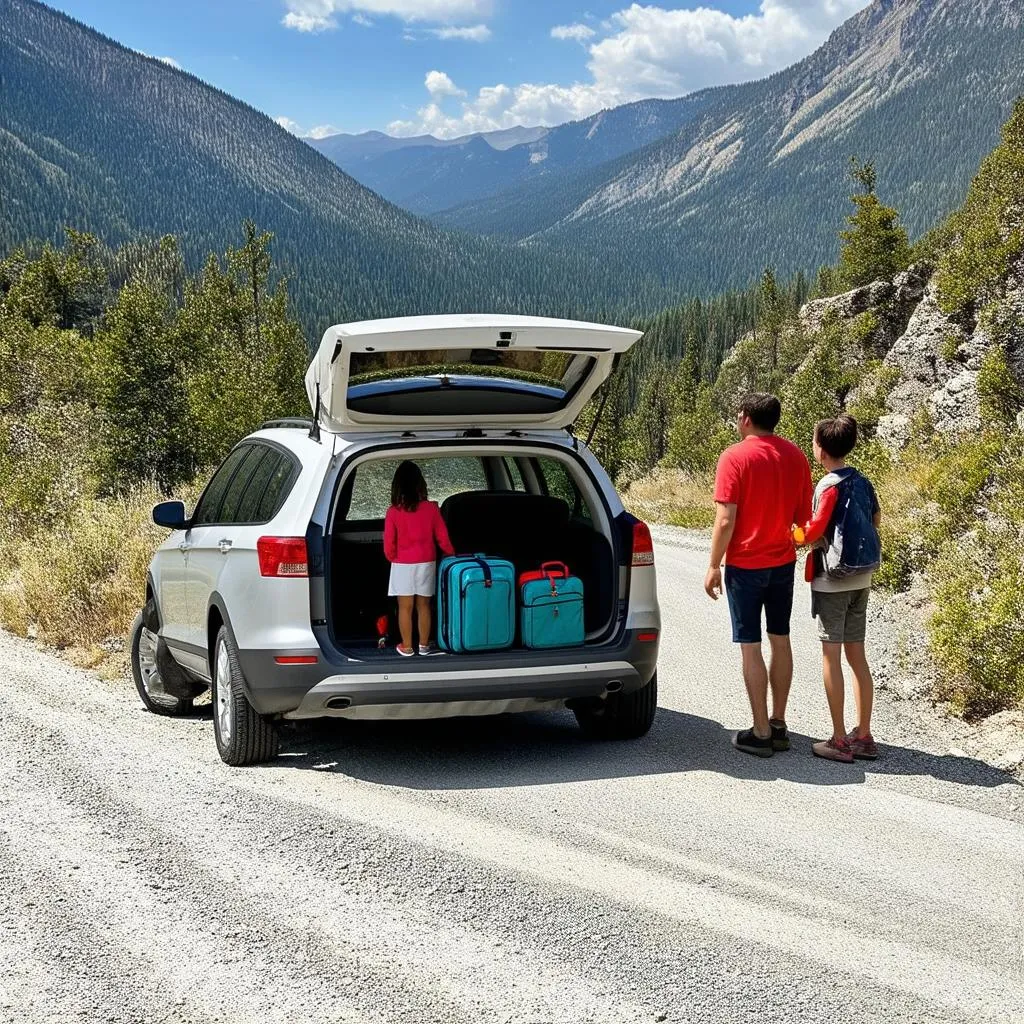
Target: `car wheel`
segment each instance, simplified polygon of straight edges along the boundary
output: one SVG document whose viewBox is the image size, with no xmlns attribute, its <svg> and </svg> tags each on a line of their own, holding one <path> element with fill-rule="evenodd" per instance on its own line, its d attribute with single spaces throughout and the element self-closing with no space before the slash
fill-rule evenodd
<svg viewBox="0 0 1024 1024">
<path fill-rule="evenodd" d="M 278 736 L 272 721 L 254 710 L 244 693 L 243 678 L 234 642 L 226 627 L 222 626 L 217 635 L 214 652 L 213 685 L 214 732 L 218 752 L 225 763 L 235 767 L 256 764 L 274 759 L 278 751 Z"/>
<path fill-rule="evenodd" d="M 155 714 L 170 716 L 182 715 L 192 710 L 193 700 L 168 693 L 165 686 L 164 673 L 161 668 L 160 644 L 158 633 L 158 621 L 154 603 L 151 599 L 137 616 L 131 630 L 130 658 L 133 680 L 143 704 L 147 710 Z"/>
<path fill-rule="evenodd" d="M 587 735 L 597 739 L 613 740 L 638 738 L 646 734 L 653 723 L 657 708 L 657 675 L 656 672 L 647 685 L 628 693 L 612 693 L 598 703 L 575 708 L 574 713 L 580 726 Z"/>
</svg>

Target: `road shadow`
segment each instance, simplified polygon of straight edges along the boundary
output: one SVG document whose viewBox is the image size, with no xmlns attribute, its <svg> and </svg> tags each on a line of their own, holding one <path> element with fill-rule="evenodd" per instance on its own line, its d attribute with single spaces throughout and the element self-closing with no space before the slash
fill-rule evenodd
<svg viewBox="0 0 1024 1024">
<path fill-rule="evenodd" d="M 485 789 L 565 783 L 702 771 L 753 781 L 784 780 L 811 785 L 834 786 L 862 784 L 869 775 L 926 776 L 948 783 L 989 788 L 1017 782 L 1009 775 L 977 759 L 881 744 L 879 761 L 839 764 L 812 757 L 810 737 L 793 734 L 793 749 L 764 760 L 734 751 L 730 731 L 717 721 L 661 707 L 651 733 L 637 741 L 605 742 L 586 739 L 570 712 L 513 714 L 497 716 L 415 721 L 361 722 L 327 719 L 291 724 L 282 729 L 282 753 L 274 766 L 340 774 L 383 785 L 429 790 Z"/>
</svg>

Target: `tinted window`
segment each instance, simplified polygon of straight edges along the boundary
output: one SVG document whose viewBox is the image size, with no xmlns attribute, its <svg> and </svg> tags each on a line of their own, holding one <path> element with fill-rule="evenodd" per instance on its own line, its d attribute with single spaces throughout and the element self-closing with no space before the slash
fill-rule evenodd
<svg viewBox="0 0 1024 1024">
<path fill-rule="evenodd" d="M 257 514 L 265 489 L 282 457 L 276 450 L 260 445 L 261 457 L 253 469 L 236 511 L 235 521 L 239 523 L 256 523 L 262 521 Z"/>
<path fill-rule="evenodd" d="M 203 494 L 192 518 L 193 525 L 202 525 L 217 522 L 220 505 L 225 492 L 236 470 L 249 454 L 250 448 L 245 447 L 234 450 L 215 473 Z"/>
<path fill-rule="evenodd" d="M 280 455 L 263 491 L 255 517 L 256 522 L 267 522 L 274 518 L 280 510 L 289 493 L 295 478 L 295 464 L 290 457 Z"/>
<path fill-rule="evenodd" d="M 262 446 L 251 445 L 246 448 L 246 457 L 230 480 L 223 497 L 218 518 L 218 522 L 229 523 L 239 523 L 239 508 L 250 479 L 262 460 L 265 450 Z"/>
<path fill-rule="evenodd" d="M 453 494 L 471 490 L 486 490 L 488 486 L 482 462 L 479 457 L 450 457 L 415 460 L 423 473 L 427 486 L 429 499 L 440 503 Z M 370 520 L 383 518 L 390 504 L 392 478 L 401 460 L 375 460 L 356 467 L 347 520 Z"/>
<path fill-rule="evenodd" d="M 590 521 L 591 517 L 585 502 L 567 467 L 559 461 L 541 457 L 537 461 L 547 492 L 551 496 L 560 498 L 565 501 L 574 517 Z"/>
</svg>

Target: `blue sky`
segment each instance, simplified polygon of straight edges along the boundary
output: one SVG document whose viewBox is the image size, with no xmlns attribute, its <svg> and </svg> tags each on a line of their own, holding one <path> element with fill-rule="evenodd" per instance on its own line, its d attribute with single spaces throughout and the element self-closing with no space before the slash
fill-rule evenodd
<svg viewBox="0 0 1024 1024">
<path fill-rule="evenodd" d="M 428 131 L 444 136 L 521 124 L 553 124 L 589 115 L 600 108 L 651 96 L 676 96 L 702 87 L 763 77 L 811 52 L 847 17 L 866 6 L 869 0 L 708 0 L 686 3 L 655 2 L 639 4 L 621 0 L 177 0 L 172 4 L 147 0 L 54 0 L 54 6 L 126 45 L 172 61 L 206 81 L 246 101 L 300 134 L 379 129 L 402 135 Z"/>
</svg>

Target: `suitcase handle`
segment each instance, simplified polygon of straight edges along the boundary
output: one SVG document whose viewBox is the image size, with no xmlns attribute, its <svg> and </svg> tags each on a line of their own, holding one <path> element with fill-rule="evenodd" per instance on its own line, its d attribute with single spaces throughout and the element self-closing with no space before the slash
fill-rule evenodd
<svg viewBox="0 0 1024 1024">
<path fill-rule="evenodd" d="M 565 563 L 556 561 L 548 561 L 541 564 L 541 572 L 550 579 L 556 577 L 568 578 L 570 574 L 568 566 Z"/>
<path fill-rule="evenodd" d="M 486 560 L 486 556 L 478 553 L 470 558 L 479 565 L 483 571 L 485 588 L 492 588 L 493 580 L 491 569 Z"/>
</svg>

